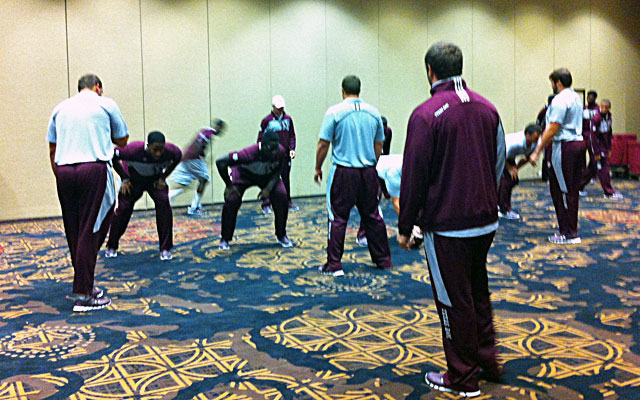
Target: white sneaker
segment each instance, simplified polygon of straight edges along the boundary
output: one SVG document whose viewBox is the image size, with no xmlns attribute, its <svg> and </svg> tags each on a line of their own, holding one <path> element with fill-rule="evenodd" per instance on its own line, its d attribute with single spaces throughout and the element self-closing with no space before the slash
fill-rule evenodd
<svg viewBox="0 0 640 400">
<path fill-rule="evenodd" d="M 172 255 L 170 251 L 168 250 L 162 250 L 160 254 L 160 259 L 163 261 L 170 260 L 172 259 Z"/>
<path fill-rule="evenodd" d="M 117 257 L 118 254 L 116 249 L 108 248 L 107 248 L 105 252 L 105 257 L 108 258 L 113 258 Z"/>
<path fill-rule="evenodd" d="M 223 239 L 221 239 L 219 243 L 219 249 L 222 250 L 229 250 L 230 248 L 230 246 L 228 242 Z"/>
<path fill-rule="evenodd" d="M 365 235 L 361 237 L 356 237 L 356 241 L 359 246 L 362 247 L 368 247 L 368 241 Z"/>
<path fill-rule="evenodd" d="M 277 239 L 277 242 L 284 248 L 288 248 L 293 247 L 293 243 L 286 235 L 281 238 L 282 239 Z"/>
<path fill-rule="evenodd" d="M 587 197 L 588 195 L 587 191 L 579 191 L 579 196 L 582 197 Z"/>
<path fill-rule="evenodd" d="M 622 194 L 618 192 L 616 192 L 611 195 L 604 195 L 604 198 L 611 200 L 621 200 L 624 198 Z"/>
<path fill-rule="evenodd" d="M 190 215 L 206 215 L 207 213 L 208 212 L 201 207 L 192 208 L 190 205 L 187 210 L 187 214 Z"/>
</svg>

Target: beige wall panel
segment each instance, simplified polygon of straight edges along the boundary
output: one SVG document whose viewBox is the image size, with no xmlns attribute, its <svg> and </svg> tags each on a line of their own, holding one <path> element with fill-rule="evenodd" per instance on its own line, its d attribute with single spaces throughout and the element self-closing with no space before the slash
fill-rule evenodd
<svg viewBox="0 0 640 400">
<path fill-rule="evenodd" d="M 210 40 L 211 67 L 210 65 L 212 114 L 223 119 L 228 123 L 228 130 L 225 136 L 216 141 L 212 147 L 213 157 L 216 158 L 232 150 L 239 150 L 256 142 L 260 122 L 269 110 L 271 101 L 269 56 L 270 46 L 269 0 L 209 0 Z M 222 201 L 223 184 L 214 167 L 212 179 L 214 187 L 214 201 Z M 257 191 L 252 191 L 245 195 L 246 201 L 255 198 Z"/>
<path fill-rule="evenodd" d="M 105 0 L 89 1 L 73 0 L 68 2 L 69 68 L 69 90 L 72 95 L 77 92 L 77 82 L 79 77 L 87 73 L 96 73 L 103 80 L 104 95 L 114 99 L 120 107 L 130 132 L 130 140 L 143 140 L 143 112 L 140 19 L 139 3 L 123 0 Z"/>
<path fill-rule="evenodd" d="M 495 0 L 493 1 L 480 1 L 474 2 L 473 13 L 473 84 L 470 88 L 481 94 L 494 104 L 501 116 L 505 132 L 512 132 L 518 128 L 514 126 L 515 98 L 514 83 L 515 79 L 514 48 L 515 35 L 514 24 L 514 7 L 513 0 Z"/>
<path fill-rule="evenodd" d="M 64 2 L 38 1 L 2 1 L 0 5 L 2 20 L 0 24 L 0 128 L 0 185 L 3 189 L 0 195 L 0 220 L 40 217 L 60 214 L 54 177 L 50 167 L 46 136 L 48 119 L 56 104 L 68 97 L 68 90 Z"/>
<path fill-rule="evenodd" d="M 210 123 L 209 90 L 208 21 L 206 0 L 196 0 L 164 2 L 152 0 L 143 0 L 141 5 L 144 100 L 145 134 L 156 129 L 164 133 L 168 141 L 184 150 L 198 129 Z M 182 204 L 188 201 L 193 194 L 192 190 L 175 203 Z M 212 198 L 210 192 L 205 192 L 203 199 L 210 202 Z M 152 207 L 154 203 L 148 201 L 147 205 Z"/>
<path fill-rule="evenodd" d="M 428 42 L 427 47 L 438 41 L 443 41 L 452 42 L 460 47 L 463 53 L 463 77 L 470 87 L 474 88 L 473 57 L 473 3 L 466 0 L 455 0 L 444 2 L 436 0 L 427 0 L 428 14 L 427 12 L 428 28 Z"/>
<path fill-rule="evenodd" d="M 139 3 L 123 0 L 101 0 L 89 2 L 78 0 L 67 1 L 67 21 L 69 41 L 69 90 L 72 95 L 77 92 L 77 82 L 79 77 L 87 73 L 94 73 L 100 77 L 103 83 L 104 96 L 113 98 L 120 107 L 130 132 L 129 141 L 143 140 L 144 136 L 143 102 L 140 24 L 140 10 Z M 137 203 L 137 208 L 146 208 L 146 200 L 142 200 Z M 105 23 L 96 23 L 97 18 Z"/>
<path fill-rule="evenodd" d="M 315 159 L 315 153 L 319 131 L 326 108 L 327 83 L 325 79 L 327 73 L 326 66 L 326 35 L 324 2 L 302 2 L 294 0 L 272 0 L 270 15 L 271 37 L 270 50 L 271 88 L 270 95 L 261 102 L 265 105 L 260 116 L 253 122 L 256 129 L 261 119 L 271 111 L 271 95 L 280 94 L 286 99 L 286 110 L 293 118 L 297 142 L 296 146 L 297 154 L 292 163 L 291 182 L 292 196 L 318 194 L 322 193 L 321 187 L 312 182 Z"/>
<path fill-rule="evenodd" d="M 543 107 L 552 91 L 548 78 L 554 67 L 553 52 L 554 47 L 553 34 L 553 8 L 549 5 L 532 3 L 528 0 L 516 0 L 515 7 L 515 109 L 514 130 L 523 129 L 529 122 L 535 122 L 538 113 Z"/>
<path fill-rule="evenodd" d="M 412 111 L 429 97 L 429 87 L 424 62 L 424 57 L 428 48 L 428 9 L 426 0 L 408 3 L 389 0 L 381 0 L 380 6 L 379 57 L 380 81 L 380 102 L 379 107 L 382 114 L 386 116 L 393 131 L 393 136 L 391 146 L 391 153 L 401 154 L 404 150 L 407 123 Z"/>
<path fill-rule="evenodd" d="M 555 63 L 554 68 L 567 67 L 573 75 L 573 88 L 582 88 L 589 90 L 591 83 L 591 33 L 590 26 L 591 22 L 589 5 L 582 0 L 568 0 L 560 2 L 554 2 L 554 55 Z"/>
<path fill-rule="evenodd" d="M 379 94 L 378 45 L 378 8 L 377 3 L 372 3 L 365 0 L 347 1 L 326 1 L 326 22 L 327 70 L 326 83 L 327 87 L 326 106 L 330 106 L 341 101 L 341 81 L 347 75 L 353 74 L 358 76 L 362 82 L 361 97 L 365 101 L 379 108 Z"/>
</svg>

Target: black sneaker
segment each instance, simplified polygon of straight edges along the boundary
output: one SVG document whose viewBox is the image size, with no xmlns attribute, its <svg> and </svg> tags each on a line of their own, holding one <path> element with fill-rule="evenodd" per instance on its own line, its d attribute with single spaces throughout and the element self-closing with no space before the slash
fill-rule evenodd
<svg viewBox="0 0 640 400">
<path fill-rule="evenodd" d="M 478 397 L 481 393 L 479 389 L 471 390 L 467 390 L 456 388 L 452 385 L 446 382 L 446 375 L 441 373 L 433 372 L 427 372 L 425 375 L 425 382 L 432 388 L 443 392 L 452 393 L 452 394 L 467 398 L 468 397 Z"/>
<path fill-rule="evenodd" d="M 102 309 L 110 305 L 112 301 L 106 297 L 97 298 L 91 297 L 89 299 L 83 300 L 78 299 L 74 301 L 73 312 L 85 312 Z"/>
</svg>

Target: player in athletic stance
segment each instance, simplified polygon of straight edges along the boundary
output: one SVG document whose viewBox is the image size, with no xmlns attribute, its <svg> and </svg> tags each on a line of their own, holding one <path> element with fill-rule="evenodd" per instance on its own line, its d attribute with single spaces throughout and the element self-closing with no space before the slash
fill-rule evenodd
<svg viewBox="0 0 640 400">
<path fill-rule="evenodd" d="M 286 235 L 286 224 L 288 216 L 287 193 L 281 175 L 283 168 L 289 160 L 289 156 L 283 146 L 279 144 L 278 130 L 281 126 L 274 120 L 268 124 L 262 137 L 261 142 L 236 152 L 232 152 L 216 160 L 217 169 L 226 186 L 222 212 L 220 250 L 228 250 L 235 229 L 238 211 L 242 203 L 242 198 L 246 189 L 253 186 L 257 186 L 261 189 L 258 198 L 263 200 L 269 197 L 273 206 L 275 230 L 277 241 L 282 247 L 292 247 L 293 243 Z M 232 173 L 228 172 L 230 166 Z"/>
<path fill-rule="evenodd" d="M 502 218 L 514 220 L 519 219 L 520 215 L 511 208 L 511 197 L 513 188 L 519 183 L 518 170 L 529 161 L 529 156 L 535 149 L 540 136 L 542 132 L 542 128 L 536 124 L 531 124 L 526 127 L 524 131 L 508 134 L 505 136 L 506 148 L 506 160 L 505 167 L 500 181 L 499 194 L 499 210 L 498 215 Z M 516 165 L 515 158 L 520 155 L 524 156 Z"/>
<path fill-rule="evenodd" d="M 181 158 L 181 152 L 178 147 L 165 141 L 165 136 L 160 132 L 154 131 L 149 133 L 146 144 L 141 141 L 133 142 L 123 148 L 115 149 L 114 167 L 122 179 L 122 185 L 118 199 L 118 206 L 110 230 L 105 256 L 109 258 L 116 257 L 120 237 L 124 234 L 131 217 L 135 203 L 146 191 L 155 203 L 157 229 L 159 237 L 160 260 L 170 260 L 172 256 L 170 251 L 173 247 L 172 226 L 172 210 L 169 202 L 167 185 L 165 180 L 177 166 Z"/>
<path fill-rule="evenodd" d="M 224 132 L 225 124 L 222 120 L 215 120 L 211 127 L 206 127 L 199 130 L 195 138 L 183 154 L 182 160 L 170 177 L 171 182 L 180 186 L 179 188 L 169 190 L 169 198 L 171 202 L 180 194 L 184 191 L 186 186 L 190 185 L 193 180 L 198 180 L 198 186 L 191 204 L 186 211 L 190 215 L 202 215 L 206 213 L 201 204 L 202 195 L 211 178 L 209 174 L 209 167 L 206 162 L 205 159 L 207 149 L 214 136 L 220 136 Z"/>
</svg>

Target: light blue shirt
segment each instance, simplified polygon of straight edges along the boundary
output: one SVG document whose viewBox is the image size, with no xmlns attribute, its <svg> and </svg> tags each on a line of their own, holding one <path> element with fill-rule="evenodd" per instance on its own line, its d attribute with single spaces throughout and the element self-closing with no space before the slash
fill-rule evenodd
<svg viewBox="0 0 640 400">
<path fill-rule="evenodd" d="M 400 191 L 402 170 L 403 156 L 402 154 L 394 154 L 392 155 L 382 155 L 379 159 L 376 168 L 379 177 L 384 180 L 388 193 L 394 197 L 400 197 Z"/>
<path fill-rule="evenodd" d="M 326 112 L 320 132 L 319 139 L 332 143 L 332 164 L 348 167 L 362 168 L 376 165 L 374 142 L 384 142 L 383 126 L 379 112 L 376 108 L 364 102 L 359 98 L 347 98 L 342 102 L 331 107 Z"/>
<path fill-rule="evenodd" d="M 582 130 L 583 107 L 579 97 L 575 91 L 571 88 L 565 88 L 558 94 L 554 98 L 546 113 L 546 120 L 547 126 L 551 123 L 557 123 L 561 125 L 559 132 L 554 136 L 554 141 L 583 141 Z"/>
<path fill-rule="evenodd" d="M 527 157 L 536 149 L 537 143 L 532 143 L 528 148 L 526 145 L 526 136 L 523 130 L 518 132 L 512 133 L 505 135 L 506 153 L 506 159 L 513 159 L 519 155 L 523 155 Z"/>
<path fill-rule="evenodd" d="M 84 90 L 61 102 L 54 108 L 48 124 L 47 141 L 56 144 L 56 150 L 54 160 L 57 165 L 65 165 L 88 162 L 103 161 L 109 161 L 113 158 L 114 146 L 111 139 L 119 139 L 128 136 L 128 129 L 118 106 L 114 100 L 100 96 L 91 90 Z"/>
</svg>

